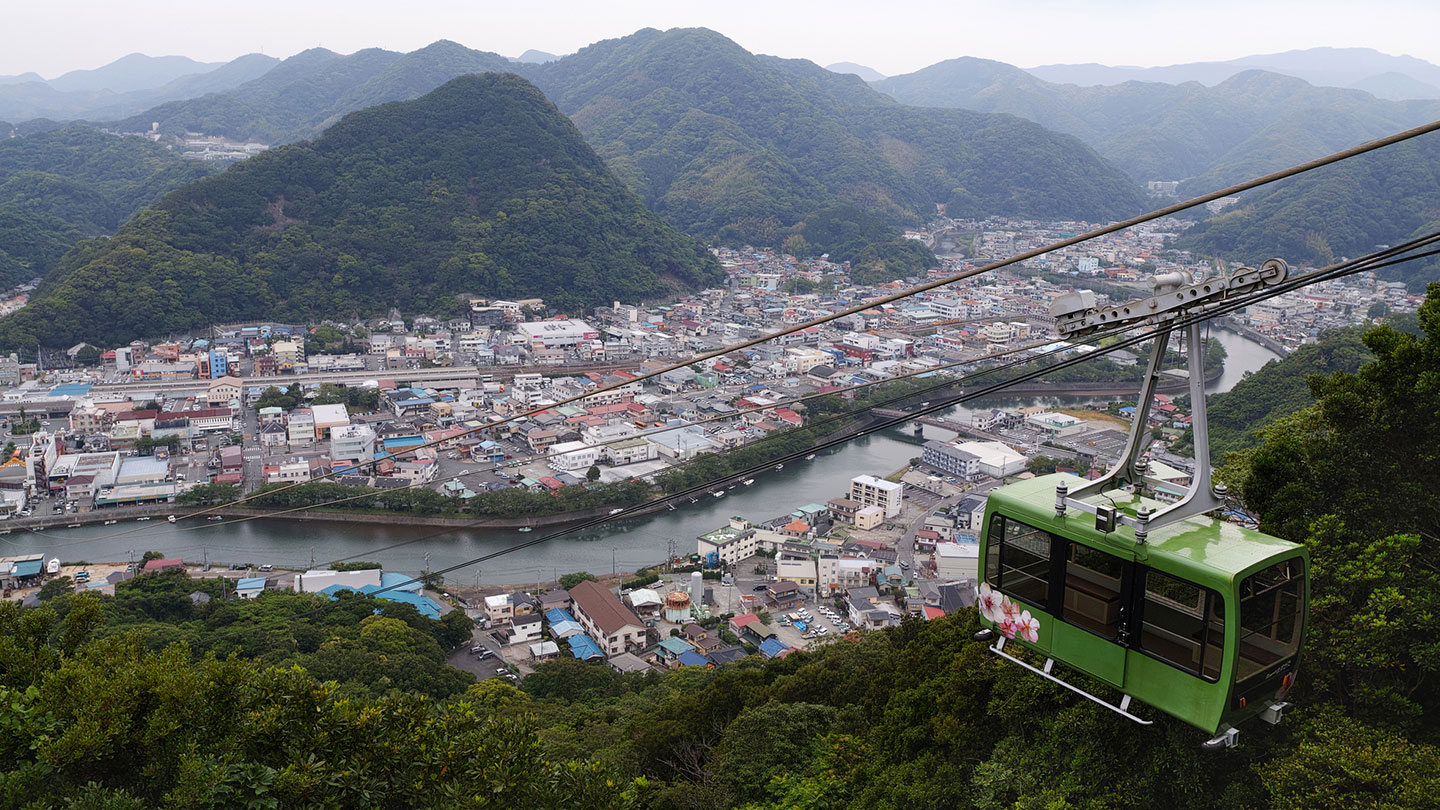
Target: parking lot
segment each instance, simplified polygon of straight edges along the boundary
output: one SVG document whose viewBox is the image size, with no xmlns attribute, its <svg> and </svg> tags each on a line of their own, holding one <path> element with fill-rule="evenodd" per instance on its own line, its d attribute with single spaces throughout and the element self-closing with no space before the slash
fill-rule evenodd
<svg viewBox="0 0 1440 810">
<path fill-rule="evenodd" d="M 482 631 L 477 630 L 470 644 L 462 646 L 450 655 L 447 662 L 451 666 L 473 674 L 479 680 L 502 677 L 518 684 L 519 678 L 503 656 L 495 651 L 499 646 L 484 639 Z"/>
</svg>

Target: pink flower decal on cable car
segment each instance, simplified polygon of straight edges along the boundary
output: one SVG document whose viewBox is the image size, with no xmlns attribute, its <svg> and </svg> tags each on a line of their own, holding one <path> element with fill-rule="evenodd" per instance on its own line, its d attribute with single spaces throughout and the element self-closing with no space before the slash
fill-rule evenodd
<svg viewBox="0 0 1440 810">
<path fill-rule="evenodd" d="M 1001 605 L 1004 597 L 993 590 L 989 584 L 982 582 L 977 590 L 977 607 L 986 620 L 997 623 L 1003 620 Z"/>
<path fill-rule="evenodd" d="M 1039 637 L 1040 621 L 1017 602 L 993 589 L 988 583 L 982 582 L 977 589 L 976 606 L 986 620 L 996 625 L 1000 633 L 1007 639 L 1019 638 L 1030 643 L 1037 643 Z"/>
<path fill-rule="evenodd" d="M 1018 633 L 1023 640 L 1033 643 L 1037 643 L 1040 624 L 1039 620 L 1031 615 L 1029 611 L 1027 610 L 1022 612 L 1018 620 Z"/>
</svg>

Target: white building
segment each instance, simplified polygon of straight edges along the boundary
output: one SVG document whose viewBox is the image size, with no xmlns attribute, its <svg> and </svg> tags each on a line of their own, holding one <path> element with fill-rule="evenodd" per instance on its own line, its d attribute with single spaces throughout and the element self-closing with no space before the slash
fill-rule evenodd
<svg viewBox="0 0 1440 810">
<path fill-rule="evenodd" d="M 587 470 L 599 460 L 601 448 L 576 441 L 554 444 L 549 449 L 549 463 L 555 467 L 567 471 Z"/>
<path fill-rule="evenodd" d="M 314 569 L 295 576 L 294 589 L 298 592 L 315 593 L 333 585 L 338 585 L 357 590 L 369 585 L 377 588 L 381 586 L 382 571 L 378 569 L 369 569 L 354 571 L 338 571 L 326 569 Z"/>
<path fill-rule="evenodd" d="M 367 462 L 373 459 L 375 454 L 376 434 L 372 428 L 363 424 L 348 424 L 331 428 L 331 458 L 336 461 L 346 461 Z"/>
<path fill-rule="evenodd" d="M 966 452 L 979 458 L 978 472 L 982 475 L 999 478 L 1015 475 L 1025 470 L 1026 458 L 1000 442 L 966 442 L 958 445 L 958 449 Z"/>
<path fill-rule="evenodd" d="M 884 510 L 886 518 L 896 517 L 903 507 L 903 484 L 882 480 L 869 475 L 860 475 L 852 479 L 849 498 L 865 506 L 877 506 Z"/>
<path fill-rule="evenodd" d="M 731 517 L 729 524 L 699 537 L 697 541 L 697 552 L 704 557 L 714 552 L 720 562 L 732 565 L 755 555 L 759 550 L 759 543 L 755 532 L 742 517 Z"/>
<path fill-rule="evenodd" d="M 516 325 L 516 330 L 526 344 L 547 349 L 561 349 L 574 347 L 582 343 L 600 339 L 601 333 L 582 320 L 556 320 L 554 321 L 522 322 Z"/>
<path fill-rule="evenodd" d="M 979 544 L 975 543 L 962 543 L 942 542 L 936 544 L 933 558 L 937 578 L 944 580 L 963 580 L 976 581 L 978 577 Z"/>
<path fill-rule="evenodd" d="M 809 557 L 779 557 L 777 561 L 777 580 L 794 582 L 798 585 L 813 587 L 817 584 L 817 561 Z"/>
<path fill-rule="evenodd" d="M 1086 421 L 1062 413 L 1044 412 L 1027 416 L 1025 422 L 1031 428 L 1045 433 L 1052 438 L 1069 435 L 1080 432 L 1085 429 Z"/>
</svg>

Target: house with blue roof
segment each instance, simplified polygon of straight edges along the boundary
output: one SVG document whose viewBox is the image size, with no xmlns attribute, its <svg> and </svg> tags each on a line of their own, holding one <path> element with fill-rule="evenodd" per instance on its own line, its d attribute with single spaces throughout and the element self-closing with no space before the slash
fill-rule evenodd
<svg viewBox="0 0 1440 810">
<path fill-rule="evenodd" d="M 236 597 L 244 599 L 255 598 L 266 589 L 266 585 L 267 581 L 266 577 L 246 577 L 239 580 L 236 586 Z"/>
<path fill-rule="evenodd" d="M 759 652 L 769 659 L 778 657 L 782 657 L 790 652 L 793 649 L 774 638 L 768 638 L 759 644 Z"/>
<path fill-rule="evenodd" d="M 571 648 L 572 655 L 576 658 L 585 661 L 605 658 L 604 654 L 596 642 L 583 633 L 568 638 L 567 641 Z"/>
<path fill-rule="evenodd" d="M 655 650 L 656 654 L 663 659 L 670 661 L 678 660 L 684 653 L 694 651 L 695 647 L 688 641 L 677 636 L 664 638 L 657 646 Z"/>
<path fill-rule="evenodd" d="M 382 572 L 380 576 L 380 587 L 391 592 L 398 591 L 419 594 L 423 585 L 417 578 L 401 573 Z"/>
<path fill-rule="evenodd" d="M 691 650 L 681 654 L 678 658 L 678 663 L 682 666 L 694 666 L 713 667 L 714 665 L 710 659 L 696 651 Z"/>
</svg>

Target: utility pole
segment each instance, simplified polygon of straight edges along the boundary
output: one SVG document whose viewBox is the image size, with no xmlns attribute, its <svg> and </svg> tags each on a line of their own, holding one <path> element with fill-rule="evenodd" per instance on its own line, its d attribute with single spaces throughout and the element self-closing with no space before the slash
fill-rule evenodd
<svg viewBox="0 0 1440 810">
<path fill-rule="evenodd" d="M 612 577 L 618 577 L 618 573 L 616 559 L 616 553 L 618 549 L 616 547 L 612 547 Z"/>
<path fill-rule="evenodd" d="M 311 549 L 310 560 L 310 564 L 309 569 L 313 570 L 315 566 L 315 553 L 313 545 Z"/>
</svg>

